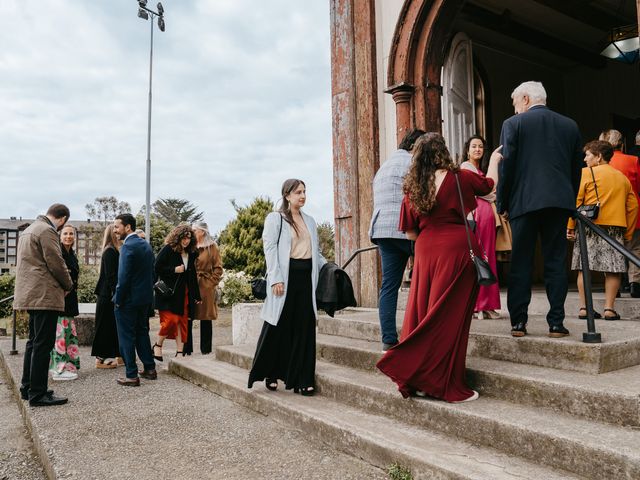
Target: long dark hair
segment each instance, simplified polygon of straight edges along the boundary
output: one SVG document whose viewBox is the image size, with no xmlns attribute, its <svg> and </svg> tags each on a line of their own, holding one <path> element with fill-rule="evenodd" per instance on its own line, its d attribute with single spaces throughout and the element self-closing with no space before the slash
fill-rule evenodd
<svg viewBox="0 0 640 480">
<path fill-rule="evenodd" d="M 298 186 L 301 184 L 306 188 L 306 184 L 302 180 L 296 179 L 287 179 L 283 183 L 281 191 L 282 199 L 282 204 L 279 211 L 287 222 L 292 225 L 296 233 L 299 234 L 299 232 L 292 215 L 289 202 L 286 197 L 299 187 Z"/>
<path fill-rule="evenodd" d="M 426 214 L 432 210 L 436 203 L 435 171 L 442 168 L 456 173 L 459 169 L 452 160 L 444 139 L 439 133 L 430 132 L 421 136 L 414 145 L 411 168 L 405 177 L 403 188 L 403 192 L 408 195 L 411 202 L 419 213 Z"/>
<path fill-rule="evenodd" d="M 196 242 L 194 232 L 189 224 L 181 224 L 174 228 L 167 236 L 164 243 L 172 248 L 173 251 L 180 253 L 190 253 L 196 250 Z M 190 235 L 190 242 L 186 248 L 183 248 L 180 241 L 188 235 Z"/>
<path fill-rule="evenodd" d="M 460 163 L 466 161 L 470 161 L 469 155 L 469 151 L 470 145 L 473 140 L 480 140 L 483 145 L 483 155 L 479 162 L 478 166 L 478 170 L 482 170 L 481 171 L 486 174 L 487 169 L 488 165 L 488 154 L 487 156 L 488 148 L 487 143 L 485 139 L 477 134 L 470 137 L 465 143 L 463 148 L 462 157 Z"/>
</svg>

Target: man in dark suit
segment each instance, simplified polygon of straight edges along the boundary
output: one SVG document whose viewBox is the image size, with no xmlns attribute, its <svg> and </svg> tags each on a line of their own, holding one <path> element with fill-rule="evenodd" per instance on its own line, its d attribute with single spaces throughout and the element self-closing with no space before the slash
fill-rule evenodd
<svg viewBox="0 0 640 480">
<path fill-rule="evenodd" d="M 150 342 L 148 314 L 150 306 L 153 301 L 153 276 L 154 256 L 149 244 L 135 234 L 136 226 L 136 219 L 130 214 L 121 214 L 116 217 L 114 228 L 117 235 L 124 241 L 120 250 L 118 274 L 118 281 L 113 299 L 121 355 L 125 363 L 126 377 L 117 378 L 117 383 L 124 386 L 140 386 L 140 377 L 152 380 L 158 378 Z M 136 351 L 145 369 L 139 372 L 136 360 Z"/>
<path fill-rule="evenodd" d="M 511 96 L 516 114 L 503 123 L 501 137 L 503 161 L 501 167 L 497 196 L 499 212 L 507 214 L 511 224 L 513 237 L 512 258 L 507 300 L 512 326 L 511 334 L 516 337 L 525 336 L 531 292 L 532 273 L 536 241 L 539 234 L 544 260 L 544 279 L 550 309 L 547 315 L 550 337 L 557 338 L 569 335 L 569 331 L 563 326 L 565 301 L 568 287 L 566 268 L 566 226 L 570 212 L 574 210 L 583 164 L 582 140 L 576 122 L 546 108 L 546 91 L 540 82 L 525 82 L 516 88 Z"/>
</svg>

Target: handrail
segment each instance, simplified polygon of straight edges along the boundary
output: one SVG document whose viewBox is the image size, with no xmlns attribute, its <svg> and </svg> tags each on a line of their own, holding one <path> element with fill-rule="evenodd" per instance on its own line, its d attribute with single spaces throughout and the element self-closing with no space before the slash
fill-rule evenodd
<svg viewBox="0 0 640 480">
<path fill-rule="evenodd" d="M 13 316 L 12 314 L 13 319 L 12 328 L 12 348 L 9 353 L 11 355 L 16 355 L 18 352 L 16 348 L 16 327 L 17 317 L 16 310 L 13 310 Z M 14 295 L 11 296 L 0 300 L 0 304 L 14 299 Z"/>
<path fill-rule="evenodd" d="M 601 334 L 596 332 L 593 306 L 593 302 L 591 278 L 589 267 L 585 227 L 589 228 L 606 242 L 613 248 L 635 265 L 640 267 L 640 258 L 635 255 L 618 242 L 609 236 L 606 231 L 581 214 L 576 210 L 573 214 L 573 218 L 576 220 L 580 250 L 581 268 L 583 277 L 583 281 L 587 314 L 587 332 L 583 332 L 583 343 L 601 343 Z"/>
<path fill-rule="evenodd" d="M 342 266 L 341 269 L 343 270 L 354 260 L 356 256 L 363 252 L 371 250 L 378 249 L 378 245 L 372 245 L 370 246 L 361 248 L 354 251 L 348 259 Z"/>
</svg>

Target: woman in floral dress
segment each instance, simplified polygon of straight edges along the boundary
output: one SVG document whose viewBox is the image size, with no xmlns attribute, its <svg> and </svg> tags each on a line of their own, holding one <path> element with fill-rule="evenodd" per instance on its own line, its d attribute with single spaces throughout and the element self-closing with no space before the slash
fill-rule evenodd
<svg viewBox="0 0 640 480">
<path fill-rule="evenodd" d="M 75 253 L 72 247 L 75 242 L 76 234 L 75 226 L 67 225 L 60 232 L 62 250 L 62 254 L 73 282 L 73 289 L 65 296 L 65 311 L 58 318 L 55 343 L 51 355 L 50 368 L 53 380 L 75 380 L 78 376 L 77 371 L 80 367 L 78 341 L 74 317 L 78 315 L 78 303 L 77 290 L 79 274 L 79 264 Z"/>
</svg>

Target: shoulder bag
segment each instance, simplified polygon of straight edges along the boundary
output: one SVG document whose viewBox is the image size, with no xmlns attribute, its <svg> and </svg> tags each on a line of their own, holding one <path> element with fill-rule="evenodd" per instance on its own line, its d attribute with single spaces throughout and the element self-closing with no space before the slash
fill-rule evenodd
<svg viewBox="0 0 640 480">
<path fill-rule="evenodd" d="M 265 276 L 264 278 L 260 277 L 255 278 L 251 280 L 251 288 L 253 297 L 259 300 L 264 300 L 267 296 L 267 281 Z M 280 214 L 280 228 L 278 236 L 277 245 L 277 249 L 279 246 L 279 241 L 281 236 L 283 219 L 282 221 L 282 214 Z"/>
<path fill-rule="evenodd" d="M 170 298 L 174 293 L 179 279 L 179 275 L 174 284 L 173 288 L 170 288 L 163 279 L 158 279 L 155 283 L 153 287 L 155 293 L 162 298 Z"/>
<path fill-rule="evenodd" d="M 466 219 L 462 194 L 458 174 L 454 174 L 456 181 L 464 224 L 469 248 L 470 257 L 476 269 L 478 284 L 482 286 L 486 286 L 494 284 L 497 280 L 490 267 L 486 253 L 484 253 L 484 258 L 481 258 L 475 255 L 472 247 L 470 235 L 470 229 Z"/>
<path fill-rule="evenodd" d="M 591 220 L 596 220 L 598 216 L 600 207 L 599 195 L 598 194 L 597 185 L 592 167 L 589 167 L 594 184 L 594 187 L 597 201 L 596 204 L 584 204 L 578 207 L 577 210 L 582 215 Z M 586 185 L 585 190 L 586 192 Z"/>
</svg>

